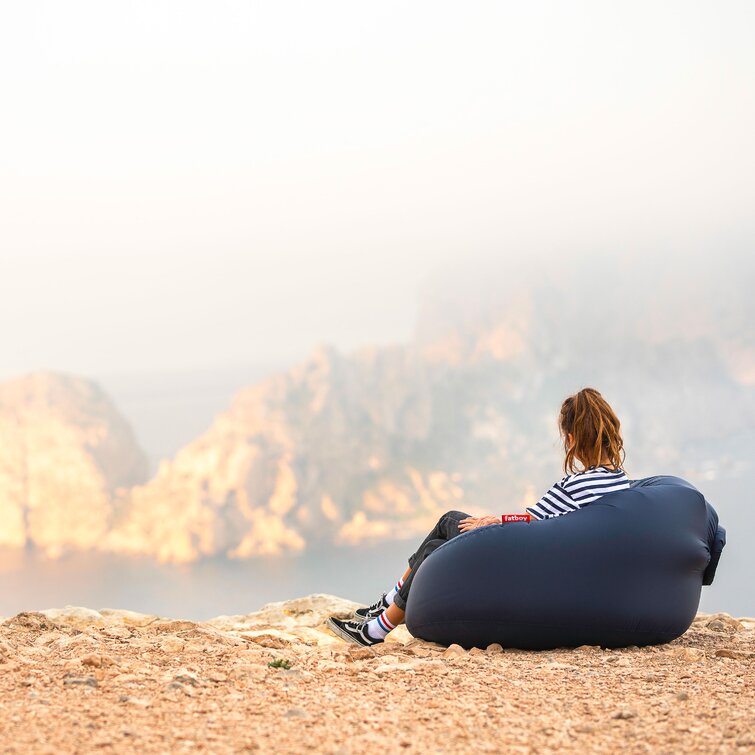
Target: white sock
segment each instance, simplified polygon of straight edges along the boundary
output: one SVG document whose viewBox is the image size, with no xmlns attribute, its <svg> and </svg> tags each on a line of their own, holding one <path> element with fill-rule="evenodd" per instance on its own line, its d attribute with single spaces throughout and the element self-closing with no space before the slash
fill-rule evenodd
<svg viewBox="0 0 755 755">
<path fill-rule="evenodd" d="M 383 640 L 389 632 L 396 628 L 388 619 L 386 615 L 387 611 L 384 611 L 382 614 L 368 623 L 365 628 L 367 633 L 372 639 L 379 640 Z"/>
<path fill-rule="evenodd" d="M 385 603 L 387 607 L 393 604 L 396 595 L 399 591 L 403 584 L 403 579 L 399 579 L 397 583 L 385 596 Z"/>
</svg>

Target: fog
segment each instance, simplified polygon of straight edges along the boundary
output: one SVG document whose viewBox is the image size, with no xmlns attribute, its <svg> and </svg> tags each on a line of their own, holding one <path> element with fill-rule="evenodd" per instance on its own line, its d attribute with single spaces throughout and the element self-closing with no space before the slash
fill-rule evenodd
<svg viewBox="0 0 755 755">
<path fill-rule="evenodd" d="M 583 3 L 416 3 L 412 4 L 177 2 L 121 4 L 89 2 L 5 4 L 0 14 L 0 304 L 0 378 L 43 367 L 89 375 L 290 363 L 323 341 L 344 349 L 411 338 L 423 296 L 435 278 L 490 269 L 511 270 L 531 259 L 549 275 L 582 259 L 639 284 L 661 273 L 695 290 L 713 268 L 735 277 L 752 244 L 755 197 L 755 53 L 750 40 L 755 10 L 748 2 Z M 703 267 L 689 266 L 692 257 L 708 261 Z"/>
</svg>

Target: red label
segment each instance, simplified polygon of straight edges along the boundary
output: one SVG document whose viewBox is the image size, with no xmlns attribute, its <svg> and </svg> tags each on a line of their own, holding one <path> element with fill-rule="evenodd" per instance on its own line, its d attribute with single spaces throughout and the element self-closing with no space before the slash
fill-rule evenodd
<svg viewBox="0 0 755 755">
<path fill-rule="evenodd" d="M 513 522 L 529 522 L 532 520 L 532 516 L 526 513 L 522 514 L 502 514 L 502 523 Z"/>
</svg>

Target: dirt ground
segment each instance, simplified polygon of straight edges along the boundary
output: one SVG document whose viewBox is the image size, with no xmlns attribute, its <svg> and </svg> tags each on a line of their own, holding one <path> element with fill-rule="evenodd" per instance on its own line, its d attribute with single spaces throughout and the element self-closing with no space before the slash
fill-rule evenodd
<svg viewBox="0 0 755 755">
<path fill-rule="evenodd" d="M 72 608 L 16 615 L 0 624 L 0 749 L 5 753 L 159 753 L 193 751 L 212 753 L 430 753 L 524 752 L 731 753 L 755 752 L 755 620 L 700 615 L 685 636 L 669 645 L 608 651 L 593 647 L 542 652 L 446 648 L 412 639 L 403 627 L 375 650 L 346 645 L 321 625 L 328 614 L 348 615 L 354 604 L 329 596 L 310 596 L 239 617 L 224 617 L 202 624 L 117 611 L 94 611 Z"/>
</svg>

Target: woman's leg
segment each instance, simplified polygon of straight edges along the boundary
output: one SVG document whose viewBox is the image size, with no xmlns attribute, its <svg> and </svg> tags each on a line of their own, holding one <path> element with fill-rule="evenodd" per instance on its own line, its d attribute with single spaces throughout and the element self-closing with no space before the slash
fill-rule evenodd
<svg viewBox="0 0 755 755">
<path fill-rule="evenodd" d="M 410 569 L 414 569 L 415 564 L 420 556 L 424 559 L 428 555 L 424 553 L 427 545 L 432 542 L 437 540 L 446 541 L 451 539 L 459 534 L 459 522 L 464 519 L 472 515 L 459 511 L 448 511 L 441 516 L 433 529 L 426 537 L 412 556 L 408 558 Z"/>
<path fill-rule="evenodd" d="M 391 605 L 387 607 L 383 615 L 387 622 L 381 629 L 388 629 L 388 631 L 404 621 L 406 603 L 415 573 L 422 562 L 435 550 L 446 542 L 459 534 L 459 522 L 471 515 L 458 511 L 449 511 L 442 516 L 414 554 L 409 559 L 410 567 L 405 573 L 400 587 L 395 596 Z M 374 635 L 376 627 L 371 627 Z"/>
<path fill-rule="evenodd" d="M 404 621 L 406 602 L 416 568 L 438 547 L 459 534 L 459 522 L 469 517 L 465 512 L 449 511 L 443 515 L 409 560 L 409 566 L 400 582 L 393 602 L 373 618 L 368 615 L 366 621 L 357 614 L 357 621 L 349 621 L 332 617 L 328 619 L 328 625 L 335 633 L 347 640 L 362 645 L 372 645 L 382 641 L 389 632 Z"/>
</svg>

